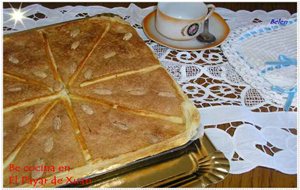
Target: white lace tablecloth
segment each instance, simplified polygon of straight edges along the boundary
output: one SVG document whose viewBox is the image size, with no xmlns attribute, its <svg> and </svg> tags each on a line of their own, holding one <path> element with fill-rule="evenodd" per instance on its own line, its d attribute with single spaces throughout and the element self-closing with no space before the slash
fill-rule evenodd
<svg viewBox="0 0 300 190">
<path fill-rule="evenodd" d="M 230 64 L 224 55 L 220 46 L 207 50 L 190 52 L 173 50 L 159 45 L 147 38 L 143 32 L 141 24 L 143 18 L 156 7 L 151 7 L 142 9 L 132 4 L 127 8 L 108 8 L 97 6 L 78 6 L 74 7 L 68 6 L 55 9 L 49 9 L 39 5 L 33 5 L 23 8 L 28 18 L 24 20 L 24 26 L 18 23 L 14 28 L 14 22 L 9 20 L 9 14 L 12 9 L 4 9 L 4 34 L 22 30 L 71 20 L 103 13 L 114 13 L 119 15 L 132 24 L 147 44 L 152 48 L 159 58 L 161 62 L 199 109 L 202 119 L 201 121 L 205 128 L 205 132 L 216 147 L 218 149 L 224 152 L 226 156 L 230 161 L 231 166 L 230 173 L 237 174 L 246 172 L 258 166 L 262 166 L 275 169 L 288 174 L 296 174 L 297 171 L 296 136 L 297 131 L 296 126 L 296 107 L 291 107 L 289 112 L 284 112 L 282 107 L 273 103 L 261 94 L 246 81 L 244 81 Z M 290 13 L 283 10 L 279 10 L 268 12 L 258 10 L 251 12 L 242 10 L 236 12 L 222 8 L 217 8 L 216 11 L 224 18 L 225 18 L 231 29 L 251 24 L 251 23 L 270 22 L 274 18 L 287 18 L 291 17 Z"/>
</svg>

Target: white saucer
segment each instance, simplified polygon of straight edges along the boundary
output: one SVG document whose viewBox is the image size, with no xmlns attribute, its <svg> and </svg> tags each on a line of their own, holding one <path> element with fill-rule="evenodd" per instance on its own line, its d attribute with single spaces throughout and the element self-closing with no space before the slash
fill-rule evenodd
<svg viewBox="0 0 300 190">
<path fill-rule="evenodd" d="M 156 10 L 155 10 L 145 17 L 143 21 L 143 28 L 146 35 L 152 40 L 160 44 L 173 49 L 191 51 L 208 49 L 217 46 L 223 42 L 226 38 L 228 35 L 230 30 L 228 25 L 224 19 L 218 14 L 214 12 L 209 21 L 209 32 L 216 36 L 216 41 L 213 43 L 207 44 L 209 43 L 202 43 L 196 40 L 196 38 L 192 39 L 193 40 L 181 41 L 172 40 L 170 39 L 165 37 L 159 33 L 156 29 L 155 24 Z M 203 30 L 203 24 L 200 29 Z"/>
</svg>

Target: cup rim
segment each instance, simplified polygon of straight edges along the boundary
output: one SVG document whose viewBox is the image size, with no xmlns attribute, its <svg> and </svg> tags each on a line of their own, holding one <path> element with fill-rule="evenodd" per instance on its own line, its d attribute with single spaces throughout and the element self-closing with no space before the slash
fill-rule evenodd
<svg viewBox="0 0 300 190">
<path fill-rule="evenodd" d="M 157 4 L 157 9 L 156 7 L 157 11 L 158 11 L 165 16 L 170 18 L 173 19 L 183 21 L 197 21 L 201 20 L 206 17 L 207 14 L 199 17 L 191 19 L 179 18 L 172 16 L 171 16 L 163 11 L 164 10 L 161 10 L 159 6 L 160 6 L 160 3 Z M 207 11 L 209 11 L 208 8 Z"/>
</svg>

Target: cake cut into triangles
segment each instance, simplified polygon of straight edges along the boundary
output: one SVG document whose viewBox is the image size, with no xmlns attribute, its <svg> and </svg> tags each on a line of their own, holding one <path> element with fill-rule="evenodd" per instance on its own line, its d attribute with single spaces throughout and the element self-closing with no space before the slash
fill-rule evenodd
<svg viewBox="0 0 300 190">
<path fill-rule="evenodd" d="M 195 135 L 200 120 L 198 111 L 176 83 L 159 63 L 156 57 L 131 26 L 118 17 L 98 16 L 8 35 L 4 37 L 4 167 L 4 187 L 34 187 L 31 183 L 9 182 L 9 165 L 14 164 L 21 167 L 28 166 L 45 165 L 57 167 L 62 166 L 70 166 L 70 171 L 47 171 L 40 172 L 25 171 L 13 174 L 18 178 L 26 177 L 36 179 L 46 179 L 50 181 L 55 177 L 60 177 L 65 184 L 68 176 L 76 179 L 96 175 L 125 166 L 129 163 L 164 152 L 185 144 Z M 35 185 L 41 187 L 58 186 L 51 183 L 39 183 Z"/>
</svg>

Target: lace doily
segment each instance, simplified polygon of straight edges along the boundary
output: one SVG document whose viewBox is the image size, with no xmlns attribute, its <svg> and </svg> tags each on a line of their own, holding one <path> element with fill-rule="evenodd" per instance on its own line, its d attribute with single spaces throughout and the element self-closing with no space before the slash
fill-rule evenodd
<svg viewBox="0 0 300 190">
<path fill-rule="evenodd" d="M 15 26 L 13 21 L 8 21 L 11 9 L 4 9 L 4 34 L 47 25 L 96 15 L 102 13 L 114 13 L 119 15 L 133 26 L 144 40 L 153 50 L 164 66 L 178 83 L 180 84 L 183 90 L 195 104 L 199 108 L 205 132 L 211 140 L 218 150 L 223 151 L 231 163 L 231 173 L 236 174 L 246 172 L 258 166 L 262 166 L 272 168 L 288 174 L 295 174 L 297 171 L 296 164 L 297 160 L 296 149 L 296 107 L 290 107 L 289 112 L 284 112 L 282 106 L 276 104 L 264 98 L 261 93 L 246 82 L 242 78 L 229 63 L 227 58 L 220 47 L 216 47 L 208 50 L 191 52 L 173 50 L 162 46 L 148 39 L 143 32 L 141 24 L 144 17 L 156 8 L 152 7 L 142 9 L 132 4 L 127 8 L 108 8 L 97 6 L 78 6 L 74 7 L 68 6 L 55 9 L 49 9 L 39 5 L 32 5 L 22 9 L 27 11 L 25 15 L 28 19 L 24 19 L 24 26 L 20 23 Z M 250 12 L 244 10 L 235 12 L 224 8 L 216 8 L 216 10 L 227 22 L 232 30 L 238 27 L 245 26 L 255 23 L 266 22 L 270 22 L 274 18 L 288 18 L 292 16 L 287 11 L 279 10 L 268 12 L 259 10 Z"/>
<path fill-rule="evenodd" d="M 269 100 L 280 106 L 283 106 L 287 100 L 288 94 L 286 93 L 279 93 L 273 90 L 272 87 L 277 86 L 286 89 L 291 89 L 296 85 L 297 81 L 296 73 L 297 69 L 296 65 L 292 65 L 283 67 L 277 64 L 281 69 L 276 69 L 274 63 L 274 68 L 269 66 L 266 70 L 267 63 L 271 61 L 275 62 L 280 56 L 296 58 L 297 50 L 296 38 L 297 38 L 297 18 L 291 18 L 286 20 L 287 24 L 283 25 L 268 23 L 253 24 L 233 30 L 226 41 L 221 46 L 225 56 L 228 57 L 230 63 L 234 66 L 236 71 L 252 86 L 258 90 L 264 98 Z M 293 105 L 296 106 L 296 98 L 294 98 Z"/>
</svg>

